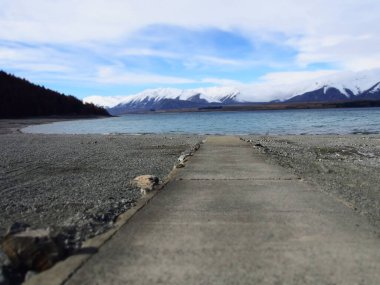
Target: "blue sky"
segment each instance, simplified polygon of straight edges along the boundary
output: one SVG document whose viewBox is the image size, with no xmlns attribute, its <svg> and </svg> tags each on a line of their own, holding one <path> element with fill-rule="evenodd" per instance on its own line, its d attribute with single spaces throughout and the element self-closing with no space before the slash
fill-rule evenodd
<svg viewBox="0 0 380 285">
<path fill-rule="evenodd" d="M 379 32 L 380 21 L 376 11 L 380 8 L 378 1 L 333 1 L 317 0 L 312 3 L 296 0 L 280 1 L 233 1 L 225 0 L 183 1 L 165 0 L 161 1 L 109 0 L 84 1 L 62 0 L 53 1 L 41 0 L 30 1 L 14 0 L 0 0 L 0 65 L 2 69 L 53 89 L 82 98 L 94 95 L 109 96 L 133 94 L 148 88 L 168 87 L 189 88 L 220 86 L 234 86 L 255 92 L 255 86 L 278 84 L 344 71 L 359 71 L 380 67 Z"/>
</svg>

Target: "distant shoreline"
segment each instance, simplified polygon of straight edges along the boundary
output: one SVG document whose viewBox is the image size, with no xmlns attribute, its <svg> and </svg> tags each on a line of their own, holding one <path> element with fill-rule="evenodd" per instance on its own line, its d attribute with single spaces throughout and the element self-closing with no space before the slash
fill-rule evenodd
<svg viewBox="0 0 380 285">
<path fill-rule="evenodd" d="M 196 134 L 205 135 L 209 134 L 220 135 L 270 134 L 275 135 L 337 134 L 380 134 L 379 121 L 380 107 L 375 108 L 348 108 L 309 110 L 305 109 L 285 110 L 278 112 L 261 110 L 257 111 L 243 112 L 226 111 L 222 113 L 213 111 L 197 113 L 192 112 L 182 113 L 132 114 L 105 120 L 96 120 L 80 118 L 69 118 L 70 122 L 65 119 L 52 118 L 44 119 L 31 119 L 8 121 L 1 121 L 9 131 L 0 130 L 2 132 L 18 132 L 36 134 L 36 133 L 51 134 L 156 134 Z"/>
<path fill-rule="evenodd" d="M 229 112 L 234 111 L 238 112 L 243 111 L 248 111 L 293 110 L 323 109 L 330 109 L 353 108 L 373 108 L 380 107 L 380 100 L 370 100 L 356 101 L 346 100 L 348 101 L 324 102 L 316 102 L 284 103 L 254 103 L 222 106 L 220 105 L 214 105 L 202 107 L 192 108 L 174 109 L 152 110 L 132 110 L 122 114 L 117 114 L 120 116 L 130 114 L 144 114 L 165 113 L 200 112 L 222 112 L 227 111 Z"/>
<path fill-rule="evenodd" d="M 0 118 L 0 134 L 21 133 L 21 129 L 30 126 L 35 125 L 46 124 L 61 121 L 67 121 L 87 119 L 96 119 L 109 118 L 113 116 L 45 116 L 41 117 L 34 117 L 12 118 Z"/>
<path fill-rule="evenodd" d="M 138 175 L 153 174 L 163 179 L 171 170 L 181 153 L 206 137 L 187 134 L 162 134 L 138 136 L 128 135 L 69 135 L 65 134 L 55 135 L 18 133 L 20 128 L 32 125 L 79 119 L 91 119 L 87 117 L 49 117 L 49 118 L 0 119 L 0 149 L 2 176 L 0 213 L 3 217 L 0 224 L 0 238 L 14 221 L 28 223 L 34 228 L 54 228 L 65 234 L 69 242 L 75 244 L 111 229 L 118 215 L 131 208 L 140 197 L 139 190 L 132 187 L 128 182 Z M 332 199 L 336 199 L 366 216 L 379 229 L 379 181 L 380 135 L 282 135 L 270 136 L 248 135 L 241 137 L 250 142 L 252 148 L 260 150 L 267 159 L 288 169 L 328 194 Z"/>
</svg>

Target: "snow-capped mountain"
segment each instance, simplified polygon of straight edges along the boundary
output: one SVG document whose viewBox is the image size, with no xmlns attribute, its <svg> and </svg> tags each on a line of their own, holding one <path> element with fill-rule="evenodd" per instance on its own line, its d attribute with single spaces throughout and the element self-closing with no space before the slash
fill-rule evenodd
<svg viewBox="0 0 380 285">
<path fill-rule="evenodd" d="M 263 98 L 263 94 L 269 98 L 279 98 L 274 102 L 327 102 L 347 100 L 372 100 L 376 99 L 380 100 L 380 69 L 357 73 L 350 73 L 346 72 L 318 78 L 313 80 L 302 81 L 291 84 L 283 85 L 270 82 L 258 85 L 248 88 L 241 87 L 241 90 L 234 87 L 218 87 L 191 89 L 181 89 L 169 88 L 149 89 L 137 94 L 128 96 L 109 97 L 93 96 L 85 98 L 84 101 L 107 107 L 110 113 L 114 115 L 135 111 L 163 110 L 193 108 L 253 103 L 259 101 L 254 98 Z"/>
<path fill-rule="evenodd" d="M 231 87 L 211 87 L 209 88 L 187 89 L 166 88 L 148 89 L 134 95 L 106 97 L 100 96 L 90 96 L 85 98 L 84 101 L 109 108 L 112 108 L 118 105 L 133 104 L 137 105 L 143 102 L 157 102 L 168 99 L 197 102 L 220 103 L 232 101 L 243 102 L 244 100 L 239 98 L 240 92 L 237 88 Z"/>
<path fill-rule="evenodd" d="M 307 102 L 330 101 L 349 100 L 380 99 L 380 74 L 379 70 L 372 70 L 374 71 L 355 73 L 341 73 L 334 76 L 324 77 L 319 79 L 314 82 L 299 88 L 290 97 L 286 102 Z"/>
<path fill-rule="evenodd" d="M 98 104 L 100 102 L 108 104 L 108 108 L 111 113 L 115 115 L 124 113 L 132 110 L 137 111 L 153 110 L 190 108 L 205 107 L 211 105 L 224 105 L 240 103 L 245 101 L 239 97 L 240 93 L 238 89 L 231 87 L 211 87 L 212 88 L 185 89 L 165 88 L 153 89 L 149 89 L 134 95 L 123 97 L 111 97 L 106 101 L 102 101 L 102 97 L 98 96 L 86 97 L 85 102 L 92 102 Z"/>
<path fill-rule="evenodd" d="M 237 100 L 237 97 L 241 92 L 235 88 L 231 87 L 211 87 L 212 88 L 185 89 L 165 88 L 153 89 L 149 89 L 137 94 L 133 96 L 128 96 L 118 104 L 132 104 L 140 102 L 147 102 L 152 101 L 157 102 L 161 100 L 168 99 L 172 99 L 186 101 L 196 102 L 217 103 L 222 103 L 229 100 Z"/>
</svg>

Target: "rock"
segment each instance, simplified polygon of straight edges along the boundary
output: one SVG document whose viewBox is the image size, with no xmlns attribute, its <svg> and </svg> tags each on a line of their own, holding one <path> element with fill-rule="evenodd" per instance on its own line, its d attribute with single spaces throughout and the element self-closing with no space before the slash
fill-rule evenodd
<svg viewBox="0 0 380 285">
<path fill-rule="evenodd" d="M 260 148 L 264 147 L 262 144 L 258 143 L 254 145 L 256 146 L 254 147 L 262 147 Z"/>
<path fill-rule="evenodd" d="M 0 285 L 7 285 L 9 284 L 9 280 L 8 280 L 6 275 L 5 268 L 10 266 L 10 262 L 8 258 L 5 253 L 3 253 L 0 249 Z"/>
<path fill-rule="evenodd" d="M 12 224 L 9 229 L 8 228 L 7 234 L 14 234 L 25 231 L 30 228 L 30 225 L 25 223 L 15 222 L 17 223 Z"/>
<path fill-rule="evenodd" d="M 80 248 L 82 244 L 80 235 L 78 231 L 75 227 L 71 226 L 67 226 L 63 228 L 59 227 L 56 227 L 50 228 L 52 238 L 58 246 L 59 247 L 65 250 L 65 255 L 74 252 Z"/>
<path fill-rule="evenodd" d="M 200 143 L 197 143 L 193 148 L 194 152 L 195 151 L 199 150 L 200 146 Z"/>
<path fill-rule="evenodd" d="M 175 168 L 181 168 L 185 167 L 185 163 L 191 155 L 192 157 L 194 153 L 195 152 L 200 149 L 201 143 L 196 143 L 191 149 L 186 151 L 181 154 L 177 160 L 178 162 L 179 163 L 175 164 Z"/>
<path fill-rule="evenodd" d="M 143 176 L 139 176 L 133 179 L 132 184 L 135 186 L 140 188 L 142 194 L 145 195 L 147 191 L 148 192 L 154 190 L 154 186 L 159 184 L 159 178 L 155 176 L 151 175 L 141 175 Z"/>
<path fill-rule="evenodd" d="M 27 281 L 33 277 L 38 274 L 38 272 L 30 270 L 28 271 L 27 272 L 25 276 L 25 281 Z"/>
<path fill-rule="evenodd" d="M 51 237 L 48 229 L 31 230 L 28 228 L 24 231 L 14 231 L 15 227 L 11 227 L 9 231 L 2 241 L 2 248 L 4 252 L 8 257 L 13 267 L 18 268 L 25 268 L 29 270 L 33 270 L 39 272 L 50 268 L 57 261 L 61 258 L 64 252 L 55 242 Z"/>
<path fill-rule="evenodd" d="M 185 162 L 189 159 L 187 158 L 193 155 L 193 153 L 191 152 L 186 152 L 182 153 L 178 159 L 178 163 L 174 166 L 177 168 L 181 168 L 185 167 Z"/>
<path fill-rule="evenodd" d="M 189 156 L 185 154 L 183 154 L 178 158 L 178 162 L 180 163 L 184 163 L 185 162 L 187 157 Z"/>
<path fill-rule="evenodd" d="M 10 261 L 6 254 L 1 250 L 0 251 L 0 269 L 2 266 L 6 266 L 10 265 Z"/>
<path fill-rule="evenodd" d="M 0 267 L 0 285 L 8 285 L 9 283 L 5 276 L 4 272 L 3 271 L 3 267 Z"/>
</svg>

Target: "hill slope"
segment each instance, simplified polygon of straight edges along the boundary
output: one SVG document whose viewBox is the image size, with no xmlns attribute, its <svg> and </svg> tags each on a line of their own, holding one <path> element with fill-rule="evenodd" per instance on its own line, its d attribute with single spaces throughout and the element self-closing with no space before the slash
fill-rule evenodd
<svg viewBox="0 0 380 285">
<path fill-rule="evenodd" d="M 108 112 L 103 108 L 90 103 L 84 103 L 78 99 L 72 96 L 68 96 L 51 90 L 44 87 L 33 84 L 26 80 L 17 77 L 0 70 L 0 118 L 24 117 L 35 116 L 66 115 L 98 115 L 109 116 Z"/>
</svg>

